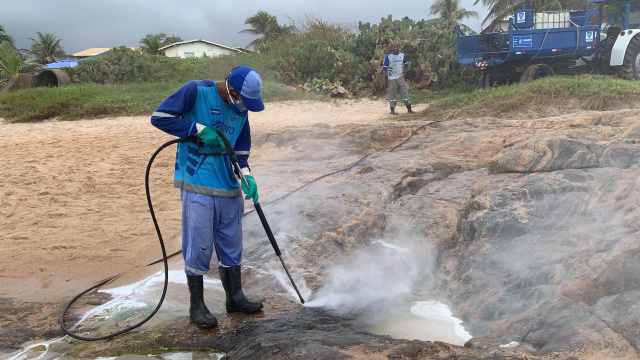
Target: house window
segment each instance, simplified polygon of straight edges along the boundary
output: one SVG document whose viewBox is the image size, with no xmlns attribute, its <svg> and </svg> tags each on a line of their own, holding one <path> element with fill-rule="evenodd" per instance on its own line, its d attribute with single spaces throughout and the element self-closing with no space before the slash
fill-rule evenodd
<svg viewBox="0 0 640 360">
<path fill-rule="evenodd" d="M 193 52 L 184 52 L 183 55 L 184 53 L 184 58 L 186 58 L 195 57 L 195 53 Z"/>
</svg>

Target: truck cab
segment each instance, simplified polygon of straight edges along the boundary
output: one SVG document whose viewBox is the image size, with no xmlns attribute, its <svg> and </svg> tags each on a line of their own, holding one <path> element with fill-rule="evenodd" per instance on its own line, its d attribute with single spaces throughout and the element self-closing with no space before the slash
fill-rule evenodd
<svg viewBox="0 0 640 360">
<path fill-rule="evenodd" d="M 591 3 L 598 4 L 601 12 L 608 12 L 608 17 L 607 22 L 608 28 L 607 33 L 608 37 L 607 42 L 609 45 L 602 55 L 609 58 L 609 65 L 617 72 L 620 77 L 628 79 L 640 80 L 640 37 L 637 36 L 640 31 L 640 3 L 633 3 L 629 1 L 590 0 Z"/>
</svg>

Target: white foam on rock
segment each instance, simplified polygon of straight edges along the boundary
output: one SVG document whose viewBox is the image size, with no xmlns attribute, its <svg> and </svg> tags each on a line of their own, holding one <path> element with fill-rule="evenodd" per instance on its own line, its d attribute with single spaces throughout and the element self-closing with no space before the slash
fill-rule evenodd
<svg viewBox="0 0 640 360">
<path fill-rule="evenodd" d="M 402 247 L 392 244 L 386 242 L 382 240 L 378 240 L 371 243 L 373 244 L 378 243 L 382 245 L 383 247 L 395 250 L 399 252 L 400 253 L 408 253 L 410 250 L 406 248 Z"/>
<path fill-rule="evenodd" d="M 95 315 L 107 318 L 120 311 L 133 308 L 140 308 L 149 305 L 141 300 L 156 289 L 158 285 L 164 283 L 164 271 L 160 271 L 142 280 L 135 283 L 109 289 L 99 290 L 99 292 L 110 294 L 113 298 L 105 303 L 85 313 L 82 317 L 73 327 L 74 328 L 85 321 L 88 318 Z M 169 283 L 182 284 L 186 283 L 185 271 L 181 270 L 169 270 L 168 275 L 168 279 Z M 204 277 L 204 283 L 208 285 L 222 288 L 221 280 Z"/>
<path fill-rule="evenodd" d="M 466 331 L 462 325 L 463 321 L 453 316 L 453 314 L 447 305 L 437 301 L 423 301 L 417 302 L 412 306 L 411 311 L 412 314 L 431 320 L 447 323 L 453 326 L 455 334 L 465 342 L 472 338 L 471 334 Z"/>
<path fill-rule="evenodd" d="M 34 354 L 29 354 L 30 351 L 35 348 L 41 346 L 45 346 L 45 350 L 36 359 L 43 359 L 48 354 L 50 346 L 51 345 L 60 341 L 67 337 L 65 336 L 46 341 L 32 344 L 8 358 L 7 360 L 13 360 L 32 359 Z"/>
<path fill-rule="evenodd" d="M 503 345 L 499 345 L 500 348 L 514 348 L 518 346 L 519 344 L 519 342 L 513 341 L 511 342 Z"/>
</svg>

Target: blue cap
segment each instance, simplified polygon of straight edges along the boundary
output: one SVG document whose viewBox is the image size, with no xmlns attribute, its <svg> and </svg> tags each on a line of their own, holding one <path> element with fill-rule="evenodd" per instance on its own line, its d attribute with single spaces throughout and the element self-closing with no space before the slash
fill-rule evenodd
<svg viewBox="0 0 640 360">
<path fill-rule="evenodd" d="M 240 66 L 233 69 L 230 74 L 228 80 L 230 85 L 241 95 L 243 103 L 248 110 L 254 112 L 258 112 L 264 110 L 264 105 L 260 95 L 261 91 L 261 79 L 258 73 L 250 67 Z"/>
</svg>

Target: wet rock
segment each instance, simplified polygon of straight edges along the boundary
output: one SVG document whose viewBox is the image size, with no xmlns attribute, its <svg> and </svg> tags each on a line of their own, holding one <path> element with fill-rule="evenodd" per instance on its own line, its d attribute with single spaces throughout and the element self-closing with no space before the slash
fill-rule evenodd
<svg viewBox="0 0 640 360">
<path fill-rule="evenodd" d="M 603 298 L 593 307 L 593 313 L 603 321 L 615 332 L 627 339 L 636 350 L 640 349 L 640 312 L 638 300 L 640 297 L 640 290 L 626 292 L 616 295 Z"/>
<path fill-rule="evenodd" d="M 18 349 L 20 344 L 33 339 L 44 339 L 57 337 L 64 334 L 57 324 L 57 316 L 62 309 L 63 304 L 56 304 L 36 302 L 23 302 L 7 298 L 0 298 L 0 327 L 3 329 L 0 332 L 0 349 Z M 51 311 L 56 315 L 50 316 Z M 69 320 L 74 320 L 71 316 Z"/>
<path fill-rule="evenodd" d="M 541 355 L 559 352 L 569 355 L 575 349 L 588 349 L 593 352 L 606 351 L 620 355 L 635 351 L 630 342 L 632 332 L 615 332 L 589 309 L 603 297 L 640 288 L 637 244 L 633 245 L 631 238 L 638 235 L 637 226 L 625 222 L 626 216 L 618 210 L 630 199 L 628 193 L 617 189 L 632 188 L 638 170 L 637 166 L 622 174 L 619 169 L 562 170 L 554 173 L 538 173 L 516 178 L 499 175 L 485 191 L 477 194 L 460 230 L 465 241 L 456 251 L 465 254 L 450 261 L 457 265 L 451 279 L 462 279 L 456 283 L 448 282 L 447 287 L 474 336 L 494 337 L 498 334 L 505 334 L 504 343 L 514 340 L 530 348 L 532 353 Z M 634 309 L 628 310 L 635 316 Z"/>
<path fill-rule="evenodd" d="M 489 162 L 489 172 L 493 174 L 508 173 L 512 172 L 519 173 L 546 172 L 564 169 L 577 169 L 594 167 L 598 167 L 598 160 L 596 156 L 585 143 L 579 141 L 562 138 L 550 138 L 546 139 L 534 139 L 525 141 L 505 149 Z"/>
<path fill-rule="evenodd" d="M 633 125 L 635 126 L 630 127 L 628 131 L 624 134 L 623 138 L 629 140 L 640 140 L 640 124 Z"/>
<path fill-rule="evenodd" d="M 633 161 L 634 156 L 634 152 L 632 149 L 618 145 L 610 145 L 603 149 L 599 162 L 601 167 L 614 167 L 618 168 L 625 169 L 629 167 Z"/>
<path fill-rule="evenodd" d="M 83 343 L 68 355 L 81 357 L 108 356 L 130 353 L 143 348 L 145 352 L 154 349 L 170 348 L 177 350 L 216 350 L 225 352 L 228 359 L 333 359 L 356 358 L 421 359 L 427 358 L 440 359 L 519 359 L 530 358 L 523 355 L 512 355 L 499 350 L 474 352 L 472 350 L 437 342 L 433 343 L 429 342 L 402 340 L 372 334 L 362 331 L 353 317 L 332 315 L 323 311 L 311 309 L 303 309 L 263 319 L 248 319 L 232 329 L 224 326 L 208 331 L 201 330 L 194 326 L 184 317 L 151 332 L 133 334 L 111 341 L 108 347 L 98 343 Z"/>
</svg>

